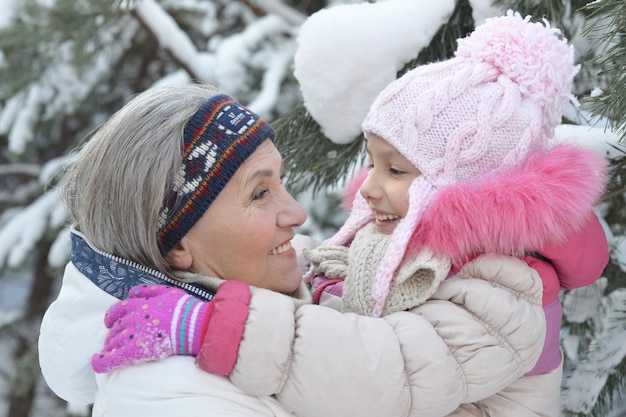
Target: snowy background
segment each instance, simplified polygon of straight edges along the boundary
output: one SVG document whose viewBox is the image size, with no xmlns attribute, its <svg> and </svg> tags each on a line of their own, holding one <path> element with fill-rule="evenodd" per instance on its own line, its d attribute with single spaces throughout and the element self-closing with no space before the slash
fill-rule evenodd
<svg viewBox="0 0 626 417">
<path fill-rule="evenodd" d="M 504 12 L 504 5 L 493 6 L 489 0 L 386 0 L 372 5 L 353 1 L 187 0 L 95 1 L 81 0 L 0 0 L 0 139 L 2 143 L 0 178 L 0 356 L 7 359 L 0 362 L 0 415 L 18 417 L 88 415 L 88 408 L 67 404 L 51 393 L 38 373 L 36 341 L 41 314 L 56 295 L 69 251 L 66 217 L 54 187 L 63 167 L 71 160 L 70 151 L 133 94 L 159 84 L 188 82 L 196 80 L 213 83 L 272 122 L 302 103 L 328 140 L 340 146 L 358 140 L 361 122 L 376 94 L 397 77 L 398 72 L 424 49 L 461 4 L 471 7 L 470 19 L 476 25 Z M 600 392 L 626 355 L 624 287 L 608 293 L 611 283 L 605 276 L 590 288 L 562 295 L 568 321 L 581 325 L 563 329 L 563 346 L 570 365 L 563 402 L 573 413 L 588 414 L 597 402 Z M 575 140 L 609 159 L 624 157 L 624 147 L 606 119 L 595 117 L 584 106 L 566 115 L 574 123 L 559 127 L 556 140 Z M 300 231 L 321 240 L 331 235 L 345 215 L 335 207 L 340 184 L 329 184 L 319 193 L 309 189 L 296 196 L 311 215 Z M 583 65 L 575 90 L 578 95 L 603 95 L 603 80 L 590 62 L 594 52 L 590 34 L 583 30 L 586 20 L 571 7 L 563 26 Z M 611 206 L 601 203 L 596 210 L 605 227 L 614 265 L 626 265 L 626 241 L 620 228 L 609 223 Z M 604 416 L 626 416 L 623 400 Z M 345 172 L 359 164 L 358 158 L 345 161 Z M 582 345 L 590 348 L 582 355 Z"/>
</svg>

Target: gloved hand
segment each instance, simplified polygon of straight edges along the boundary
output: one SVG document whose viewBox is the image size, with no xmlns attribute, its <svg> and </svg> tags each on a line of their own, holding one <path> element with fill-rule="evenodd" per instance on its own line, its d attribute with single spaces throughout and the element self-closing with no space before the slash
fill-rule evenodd
<svg viewBox="0 0 626 417">
<path fill-rule="evenodd" d="M 304 249 L 304 255 L 311 264 L 312 271 L 316 274 L 323 274 L 326 278 L 333 279 L 345 279 L 348 272 L 348 248 L 344 246 L 322 245 L 312 249 Z"/>
<path fill-rule="evenodd" d="M 92 356 L 92 368 L 98 373 L 104 373 L 142 363 L 165 358 L 174 355 L 197 355 L 207 333 L 218 298 L 226 301 L 225 306 L 228 306 L 228 301 L 241 301 L 238 311 L 246 310 L 251 291 L 246 283 L 229 280 L 221 284 L 214 300 L 206 303 L 190 295 L 181 289 L 162 285 L 138 285 L 130 289 L 128 298 L 115 304 L 109 308 L 105 316 L 105 326 L 110 329 L 102 350 Z M 215 325 L 216 329 L 222 329 L 223 325 Z"/>
</svg>

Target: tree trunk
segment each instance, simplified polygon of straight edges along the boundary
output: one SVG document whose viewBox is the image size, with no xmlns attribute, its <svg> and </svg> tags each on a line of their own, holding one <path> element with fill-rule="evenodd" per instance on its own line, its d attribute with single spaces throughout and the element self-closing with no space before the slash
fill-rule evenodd
<svg viewBox="0 0 626 417">
<path fill-rule="evenodd" d="M 54 282 L 54 278 L 49 275 L 47 264 L 47 257 L 52 243 L 47 239 L 40 242 L 35 252 L 36 259 L 33 271 L 34 277 L 28 301 L 22 319 L 15 323 L 16 328 L 14 332 L 17 342 L 17 346 L 14 352 L 14 362 L 16 366 L 16 373 L 13 378 L 8 400 L 8 416 L 15 417 L 31 417 L 34 400 L 35 388 L 40 375 L 39 363 L 36 359 L 38 332 L 43 315 L 48 306 Z"/>
</svg>

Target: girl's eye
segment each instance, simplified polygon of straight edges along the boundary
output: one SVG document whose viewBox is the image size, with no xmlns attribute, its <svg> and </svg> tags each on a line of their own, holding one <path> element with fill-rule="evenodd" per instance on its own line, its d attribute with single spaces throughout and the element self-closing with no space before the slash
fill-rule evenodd
<svg viewBox="0 0 626 417">
<path fill-rule="evenodd" d="M 405 171 L 399 170 L 395 168 L 391 167 L 390 166 L 389 170 L 392 175 L 401 175 L 406 173 Z"/>
<path fill-rule="evenodd" d="M 269 191 L 268 189 L 257 189 L 259 190 L 255 190 L 251 197 L 251 201 L 255 201 L 261 199 L 265 197 Z"/>
</svg>

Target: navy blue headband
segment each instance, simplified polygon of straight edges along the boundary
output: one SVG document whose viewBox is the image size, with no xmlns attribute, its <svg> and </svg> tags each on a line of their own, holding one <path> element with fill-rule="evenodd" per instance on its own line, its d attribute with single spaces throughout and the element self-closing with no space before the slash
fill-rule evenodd
<svg viewBox="0 0 626 417">
<path fill-rule="evenodd" d="M 183 238 L 202 216 L 245 160 L 251 155 L 264 140 L 274 138 L 274 129 L 257 115 L 227 95 L 217 95 L 206 101 L 190 119 L 184 129 L 184 145 L 180 169 L 175 178 L 173 188 L 167 195 L 160 213 L 159 220 L 158 242 L 161 253 L 165 255 Z"/>
</svg>

